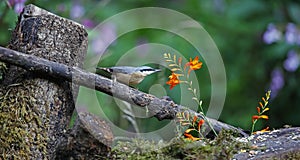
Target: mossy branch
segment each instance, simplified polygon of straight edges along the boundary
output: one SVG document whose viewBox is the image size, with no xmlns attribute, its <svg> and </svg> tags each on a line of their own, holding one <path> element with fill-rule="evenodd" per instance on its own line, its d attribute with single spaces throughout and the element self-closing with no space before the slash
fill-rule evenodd
<svg viewBox="0 0 300 160">
<path fill-rule="evenodd" d="M 46 79 L 56 78 L 67 81 L 93 89 L 100 91 L 141 107 L 147 106 L 151 115 L 155 117 L 159 120 L 168 119 L 175 119 L 178 112 L 188 112 L 192 115 L 193 114 L 201 118 L 204 118 L 204 115 L 196 112 L 185 107 L 177 104 L 170 100 L 162 98 L 158 98 L 150 94 L 145 93 L 133 88 L 129 87 L 128 86 L 111 80 L 102 76 L 92 73 L 83 70 L 77 67 L 72 67 L 59 63 L 51 61 L 31 55 L 26 54 L 12 50 L 0 46 L 0 61 L 8 63 L 25 69 L 31 72 L 41 75 Z M 240 129 L 213 119 L 206 117 L 212 125 L 214 129 L 218 132 L 224 129 L 229 130 L 234 130 L 238 132 L 244 136 L 248 136 Z"/>
</svg>

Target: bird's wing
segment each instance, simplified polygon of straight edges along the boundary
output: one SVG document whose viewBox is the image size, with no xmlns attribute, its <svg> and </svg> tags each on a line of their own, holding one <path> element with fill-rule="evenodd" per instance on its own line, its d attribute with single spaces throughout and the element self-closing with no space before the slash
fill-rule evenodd
<svg viewBox="0 0 300 160">
<path fill-rule="evenodd" d="M 112 73 L 112 69 L 104 67 L 97 67 L 96 69 L 104 71 L 110 73 Z"/>
<path fill-rule="evenodd" d="M 107 67 L 109 68 L 103 67 L 97 67 L 97 69 L 103 70 L 110 73 L 120 73 L 129 74 L 133 72 L 134 72 L 134 71 L 136 67 L 126 66 L 116 66 L 114 67 Z"/>
</svg>

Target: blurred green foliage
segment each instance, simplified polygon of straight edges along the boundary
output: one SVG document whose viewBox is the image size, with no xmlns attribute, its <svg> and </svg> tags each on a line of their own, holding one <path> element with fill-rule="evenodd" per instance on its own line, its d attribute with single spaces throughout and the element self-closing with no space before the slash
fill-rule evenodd
<svg viewBox="0 0 300 160">
<path fill-rule="evenodd" d="M 282 87 L 278 87 L 270 102 L 269 119 L 265 125 L 275 128 L 281 127 L 286 124 L 296 126 L 300 124 L 300 119 L 298 115 L 300 111 L 299 69 L 292 71 L 287 70 L 284 66 L 289 50 L 294 50 L 298 56 L 300 43 L 288 43 L 284 36 L 287 32 L 287 25 L 291 23 L 299 29 L 300 17 L 300 4 L 293 0 L 282 1 L 240 0 L 214 0 L 210 1 L 198 0 L 155 1 L 149 0 L 134 1 L 86 0 L 67 1 L 53 0 L 30 0 L 25 3 L 32 3 L 63 17 L 72 19 L 87 26 L 90 37 L 102 36 L 93 33 L 93 27 L 110 17 L 122 11 L 139 7 L 161 7 L 173 9 L 189 16 L 200 23 L 207 31 L 213 39 L 219 49 L 226 67 L 227 83 L 227 97 L 220 120 L 233 125 L 249 130 L 251 126 L 251 116 L 256 113 L 256 107 L 260 99 L 276 80 L 272 76 L 273 70 L 279 70 L 283 81 Z M 195 57 L 198 53 L 191 45 L 183 39 L 165 31 L 152 29 L 143 29 L 128 33 L 119 37 L 108 48 L 98 64 L 102 66 L 113 66 L 123 54 L 140 44 L 153 43 L 163 44 L 173 48 L 184 55 L 187 59 Z M 9 41 L 10 33 L 16 22 L 17 16 L 12 7 L 8 7 L 7 1 L 1 1 L 0 6 L 0 45 L 5 46 Z M 180 92 L 179 87 L 175 87 L 171 92 L 165 82 L 170 71 L 156 75 L 150 76 L 139 86 L 140 90 L 148 92 L 150 83 L 163 85 L 166 93 L 175 101 L 179 103 Z M 109 96 L 97 92 L 97 96 L 105 105 L 104 111 L 115 124 L 122 124 L 124 129 L 131 124 L 125 123 L 121 113 Z M 196 72 L 204 107 L 209 105 L 211 90 L 210 77 L 204 61 L 204 68 Z M 281 38 L 269 44 L 264 41 L 263 37 L 269 25 L 273 23 L 281 34 Z M 159 127 L 160 123 L 154 120 L 137 120 L 140 125 L 140 130 L 147 131 Z M 89 49 L 87 62 L 91 62 L 94 56 L 99 56 Z M 143 64 L 145 59 L 138 57 L 132 61 L 139 61 Z M 89 108 L 89 110 L 98 113 L 97 109 Z M 81 95 L 85 97 L 85 91 L 81 91 Z M 122 23 L 126 24 L 128 20 L 124 19 Z M 113 35 L 107 34 L 109 40 Z M 300 33 L 296 33 L 299 38 L 300 42 Z M 116 32 L 114 28 L 109 32 Z M 167 51 L 160 51 L 162 55 Z M 92 105 L 91 101 L 86 103 Z M 85 101 L 88 101 L 87 94 Z M 156 67 L 158 65 L 150 64 Z"/>
</svg>

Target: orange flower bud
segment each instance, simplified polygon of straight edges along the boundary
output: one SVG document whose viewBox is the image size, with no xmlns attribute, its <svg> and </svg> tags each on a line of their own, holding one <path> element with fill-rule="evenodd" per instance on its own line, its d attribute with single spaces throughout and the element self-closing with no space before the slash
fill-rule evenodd
<svg viewBox="0 0 300 160">
<path fill-rule="evenodd" d="M 269 108 L 266 108 L 261 112 L 265 112 L 269 110 Z"/>
<path fill-rule="evenodd" d="M 260 107 L 257 107 L 257 112 L 260 113 L 261 109 L 260 111 Z"/>
<path fill-rule="evenodd" d="M 269 119 L 270 118 L 266 115 L 262 115 L 258 117 L 265 119 Z"/>
<path fill-rule="evenodd" d="M 253 117 L 252 115 L 252 121 L 259 119 L 259 116 L 258 115 L 254 115 Z"/>
<path fill-rule="evenodd" d="M 193 118 L 193 125 L 195 123 L 198 117 L 195 115 Z"/>
<path fill-rule="evenodd" d="M 202 125 L 203 125 L 205 121 L 202 119 L 198 122 L 198 130 L 199 132 Z"/>
<path fill-rule="evenodd" d="M 188 139 L 194 141 L 200 140 L 200 138 L 195 137 L 188 133 L 184 133 L 184 136 Z"/>
</svg>

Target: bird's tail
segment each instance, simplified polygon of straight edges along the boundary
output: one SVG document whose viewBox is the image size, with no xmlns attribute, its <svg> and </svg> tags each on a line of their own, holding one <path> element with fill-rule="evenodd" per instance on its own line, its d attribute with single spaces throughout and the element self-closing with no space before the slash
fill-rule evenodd
<svg viewBox="0 0 300 160">
<path fill-rule="evenodd" d="M 104 71 L 110 73 L 113 71 L 109 68 L 101 67 L 96 67 L 96 69 L 100 71 Z"/>
</svg>

